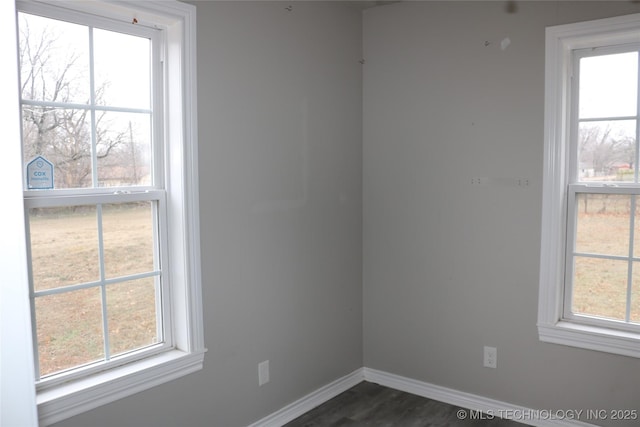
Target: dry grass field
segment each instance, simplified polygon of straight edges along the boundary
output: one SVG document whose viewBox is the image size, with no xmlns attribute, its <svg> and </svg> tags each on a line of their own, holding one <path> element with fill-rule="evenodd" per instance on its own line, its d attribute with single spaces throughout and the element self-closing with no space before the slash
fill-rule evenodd
<svg viewBox="0 0 640 427">
<path fill-rule="evenodd" d="M 625 261 L 580 257 L 575 260 L 575 287 L 573 297 L 573 312 L 621 320 L 625 319 L 627 292 L 628 263 Z M 629 240 L 630 220 L 630 196 L 593 195 L 585 202 L 585 198 L 580 199 L 576 238 L 576 247 L 578 252 L 620 256 L 628 256 L 630 244 Z M 640 323 L 640 261 L 633 265 L 630 321 Z M 635 215 L 634 256 L 640 258 L 640 205 Z"/>
<path fill-rule="evenodd" d="M 97 216 L 95 208 L 77 206 L 74 210 L 40 210 L 31 213 L 29 224 L 30 229 L 34 287 L 36 291 L 98 281 L 100 277 Z M 38 297 L 35 302 L 40 371 L 42 377 L 71 367 L 104 359 L 102 288 L 98 286 L 59 294 Z M 107 280 L 154 270 L 152 215 L 150 205 L 129 204 L 103 207 L 104 270 Z M 151 277 L 106 285 L 105 291 L 110 355 L 116 355 L 156 342 L 156 302 L 155 279 Z"/>
</svg>

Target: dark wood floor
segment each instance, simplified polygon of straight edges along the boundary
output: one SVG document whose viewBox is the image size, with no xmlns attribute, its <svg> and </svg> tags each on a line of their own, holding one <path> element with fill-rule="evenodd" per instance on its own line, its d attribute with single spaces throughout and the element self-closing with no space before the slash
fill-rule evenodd
<svg viewBox="0 0 640 427">
<path fill-rule="evenodd" d="M 367 382 L 363 382 L 350 389 L 289 423 L 284 427 L 340 427 L 344 426 L 401 427 L 522 427 L 524 425 L 511 421 L 497 418 L 491 419 L 470 419 L 470 411 L 461 408 L 400 391 Z"/>
</svg>

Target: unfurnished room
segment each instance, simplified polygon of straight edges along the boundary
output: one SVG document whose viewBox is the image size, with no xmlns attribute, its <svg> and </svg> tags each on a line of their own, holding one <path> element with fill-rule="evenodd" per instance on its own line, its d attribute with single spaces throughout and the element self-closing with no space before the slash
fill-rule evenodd
<svg viewBox="0 0 640 427">
<path fill-rule="evenodd" d="M 0 224 L 0 425 L 4 427 L 324 427 L 339 426 L 628 427 L 640 425 L 640 3 L 636 1 L 421 1 L 11 0 L 0 2 L 0 42 L 5 59 L 0 85 L 4 149 L 0 169 L 5 192 Z"/>
</svg>

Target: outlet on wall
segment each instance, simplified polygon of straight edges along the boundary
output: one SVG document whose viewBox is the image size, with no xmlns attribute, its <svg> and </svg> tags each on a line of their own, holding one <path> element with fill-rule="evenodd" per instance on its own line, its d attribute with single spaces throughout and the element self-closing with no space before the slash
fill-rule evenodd
<svg viewBox="0 0 640 427">
<path fill-rule="evenodd" d="M 484 346 L 484 367 L 493 368 L 497 368 L 497 348 L 493 347 Z"/>
<path fill-rule="evenodd" d="M 258 364 L 259 386 L 261 386 L 269 382 L 270 378 L 269 369 L 269 360 L 264 360 L 266 361 L 261 362 Z"/>
</svg>

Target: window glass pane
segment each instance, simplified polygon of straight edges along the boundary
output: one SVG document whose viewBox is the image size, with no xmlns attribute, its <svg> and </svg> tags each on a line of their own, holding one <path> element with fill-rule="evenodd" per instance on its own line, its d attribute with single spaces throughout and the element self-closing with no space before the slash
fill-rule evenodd
<svg viewBox="0 0 640 427">
<path fill-rule="evenodd" d="M 154 245 L 154 211 L 152 202 L 112 204 L 103 205 L 102 219 L 103 223 L 103 234 L 105 275 L 106 279 L 154 271 L 154 255 L 156 251 Z"/>
<path fill-rule="evenodd" d="M 26 105 L 23 108 L 23 149 L 25 165 L 37 156 L 42 156 L 54 166 L 54 189 L 92 187 L 91 113 L 87 110 L 65 109 Z M 96 150 L 99 186 L 152 185 L 151 122 L 150 114 L 139 113 L 97 112 L 96 119 L 97 123 L 96 132 L 97 143 Z"/>
<path fill-rule="evenodd" d="M 97 222 L 95 208 L 91 206 L 75 206 L 69 207 L 28 209 L 32 274 L 35 291 L 70 285 L 91 282 L 99 280 L 99 263 Z"/>
<path fill-rule="evenodd" d="M 150 39 L 99 29 L 94 29 L 94 48 L 96 101 L 97 105 L 107 105 L 119 107 L 150 109 Z"/>
<path fill-rule="evenodd" d="M 575 251 L 579 253 L 586 253 L 606 255 L 629 256 L 630 208 L 630 195 L 602 194 L 577 194 L 576 201 L 577 217 Z"/>
<path fill-rule="evenodd" d="M 61 21 L 23 13 L 19 13 L 19 36 L 21 87 L 21 94 L 23 99 L 45 101 L 83 103 L 89 103 L 89 36 L 88 27 Z"/>
<path fill-rule="evenodd" d="M 633 262 L 633 282 L 631 298 L 631 302 L 630 321 L 636 323 L 640 323 L 640 262 Z"/>
<path fill-rule="evenodd" d="M 638 61 L 637 52 L 606 55 L 582 58 L 580 62 L 579 105 L 579 115 L 581 119 L 588 118 L 631 116 L 636 114 L 637 104 L 637 83 Z"/>
<path fill-rule="evenodd" d="M 25 165 L 37 156 L 42 156 L 54 166 L 54 187 L 59 189 L 66 188 L 80 188 L 92 186 L 91 118 L 88 110 L 67 109 L 25 105 L 22 109 L 23 133 L 23 149 Z"/>
<path fill-rule="evenodd" d="M 150 114 L 146 114 L 111 112 L 103 112 L 98 115 L 97 132 L 98 181 L 100 187 L 147 185 L 152 185 L 151 172 L 151 119 Z"/>
<path fill-rule="evenodd" d="M 635 214 L 634 227 L 633 252 L 633 256 L 640 259 L 640 207 L 638 202 L 640 201 L 640 197 L 636 196 L 632 197 L 630 195 L 632 203 L 635 203 Z"/>
<path fill-rule="evenodd" d="M 159 299 L 156 295 L 155 281 L 159 278 L 152 277 L 143 279 L 107 285 L 107 307 L 111 355 L 115 355 L 157 343 L 161 340 L 157 332 L 158 328 L 156 308 Z"/>
<path fill-rule="evenodd" d="M 578 147 L 578 176 L 581 181 L 634 181 L 636 120 L 625 120 L 623 121 L 611 121 L 583 122 L 579 124 Z"/>
<path fill-rule="evenodd" d="M 103 359 L 104 353 L 101 302 L 101 293 L 99 288 L 91 288 L 59 294 L 39 297 L 35 298 L 36 319 L 40 375 L 43 376 L 74 367 Z"/>
<path fill-rule="evenodd" d="M 628 271 L 628 263 L 624 261 L 580 257 L 576 257 L 574 261 L 574 273 L 572 309 L 573 313 L 621 320 L 625 320 Z"/>
</svg>

